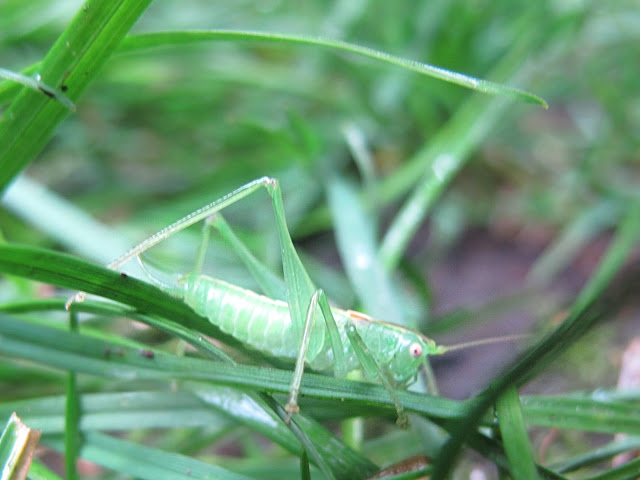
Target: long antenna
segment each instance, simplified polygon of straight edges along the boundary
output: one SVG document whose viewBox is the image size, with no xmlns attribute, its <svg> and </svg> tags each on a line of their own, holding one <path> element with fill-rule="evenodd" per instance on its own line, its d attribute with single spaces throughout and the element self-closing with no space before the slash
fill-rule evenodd
<svg viewBox="0 0 640 480">
<path fill-rule="evenodd" d="M 518 340 L 526 338 L 530 338 L 533 334 L 514 334 L 504 336 L 491 338 L 476 340 L 449 346 L 439 346 L 441 350 L 437 353 L 445 353 L 453 351 L 461 350 L 467 348 L 487 345 L 512 341 Z"/>
</svg>

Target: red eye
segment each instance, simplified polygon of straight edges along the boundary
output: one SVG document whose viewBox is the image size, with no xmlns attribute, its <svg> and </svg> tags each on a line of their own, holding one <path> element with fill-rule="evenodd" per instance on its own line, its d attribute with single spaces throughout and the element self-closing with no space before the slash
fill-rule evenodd
<svg viewBox="0 0 640 480">
<path fill-rule="evenodd" d="M 419 358 L 422 354 L 422 346 L 418 343 L 412 343 L 409 348 L 410 355 L 415 358 Z"/>
</svg>

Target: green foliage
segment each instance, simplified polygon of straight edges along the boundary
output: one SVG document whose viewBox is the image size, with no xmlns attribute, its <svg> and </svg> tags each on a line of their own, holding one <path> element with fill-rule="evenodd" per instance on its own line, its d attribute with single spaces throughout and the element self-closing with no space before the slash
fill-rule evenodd
<svg viewBox="0 0 640 480">
<path fill-rule="evenodd" d="M 590 478 L 628 478 L 638 464 L 610 468 L 611 456 L 639 447 L 640 426 L 637 396 L 617 393 L 600 384 L 583 385 L 589 391 L 517 396 L 522 386 L 540 387 L 544 370 L 559 369 L 557 360 L 600 320 L 612 321 L 638 289 L 634 276 L 613 282 L 638 240 L 637 138 L 637 7 L 634 2 L 490 1 L 437 0 L 402 2 L 340 0 L 332 2 L 87 1 L 12 0 L 0 4 L 0 188 L 3 192 L 0 225 L 0 371 L 0 419 L 16 411 L 27 426 L 43 430 L 41 443 L 65 455 L 66 478 L 84 477 L 77 455 L 105 468 L 94 475 L 111 479 L 114 473 L 140 478 L 364 478 L 415 453 L 433 458 L 432 478 L 463 478 L 462 446 L 473 449 L 514 478 L 560 478 L 579 469 Z M 281 421 L 293 367 L 251 350 L 142 278 L 136 265 L 125 265 L 126 275 L 100 267 L 152 233 L 251 180 L 267 175 L 280 179 L 288 225 L 310 278 L 338 305 L 439 335 L 472 327 L 501 310 L 523 309 L 540 316 L 540 329 L 550 329 L 478 394 L 462 401 L 424 394 L 437 392 L 438 374 L 396 395 L 410 416 L 410 430 L 395 428 L 393 400 L 381 385 L 309 372 L 303 377 L 299 414 L 290 427 Z M 490 231 L 545 232 L 546 245 L 530 271 L 525 292 L 483 307 L 470 304 L 433 324 L 433 287 L 427 279 L 467 231 L 477 227 Z M 251 252 L 281 277 L 281 253 L 268 195 L 256 194 L 224 210 L 225 217 Z M 548 464 L 533 456 L 527 426 L 606 434 L 627 433 L 629 438 L 578 452 L 563 444 L 565 457 Z M 154 247 L 145 259 L 169 283 L 193 268 L 201 233 L 198 225 Z M 604 235 L 615 236 L 577 298 L 547 291 L 587 245 Z M 221 234 L 213 232 L 203 270 L 214 277 L 260 290 Z M 65 300 L 77 289 L 97 296 L 64 311 Z M 32 478 L 58 478 L 38 461 L 31 467 Z M 562 311 L 567 318 L 554 328 L 547 319 Z M 347 447 L 335 422 L 352 431 Z M 397 473 L 401 479 L 426 474 L 424 470 Z M 428 218 L 431 236 L 426 244 L 421 228 Z M 336 265 L 333 235 L 344 271 Z M 259 273 L 273 286 L 272 272 Z"/>
</svg>

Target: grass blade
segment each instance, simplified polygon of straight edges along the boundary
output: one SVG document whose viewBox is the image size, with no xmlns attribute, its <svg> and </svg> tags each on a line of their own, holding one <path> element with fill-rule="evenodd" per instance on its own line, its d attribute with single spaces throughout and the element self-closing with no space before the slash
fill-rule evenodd
<svg viewBox="0 0 640 480">
<path fill-rule="evenodd" d="M 309 45 L 321 47 L 328 47 L 336 50 L 365 56 L 386 63 L 487 94 L 506 96 L 542 106 L 546 108 L 547 104 L 542 98 L 519 89 L 455 72 L 431 65 L 393 55 L 367 47 L 339 40 L 307 35 L 235 30 L 202 30 L 194 31 L 164 32 L 129 36 L 122 43 L 119 51 L 128 52 L 142 49 L 207 41 L 254 41 Z"/>
<path fill-rule="evenodd" d="M 505 451 L 509 460 L 511 477 L 524 480 L 540 480 L 536 468 L 532 450 L 523 416 L 518 393 L 515 388 L 510 388 L 502 395 L 498 399 L 496 403 L 496 408 L 500 431 Z"/>
<path fill-rule="evenodd" d="M 66 30 L 62 33 L 41 63 L 38 74 L 44 83 L 65 92 L 71 102 L 76 101 L 89 84 L 97 75 L 100 69 L 140 15 L 152 0 L 102 0 L 85 4 L 78 12 Z M 59 101 L 55 101 L 47 95 L 29 88 L 24 88 L 3 115 L 0 131 L 0 191 L 4 190 L 13 177 L 35 158 L 48 142 L 57 126 L 68 113 L 68 107 Z"/>
</svg>

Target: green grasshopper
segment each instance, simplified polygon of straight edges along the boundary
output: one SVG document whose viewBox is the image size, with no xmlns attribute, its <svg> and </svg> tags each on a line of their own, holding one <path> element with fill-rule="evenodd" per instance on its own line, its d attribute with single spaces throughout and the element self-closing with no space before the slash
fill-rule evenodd
<svg viewBox="0 0 640 480">
<path fill-rule="evenodd" d="M 132 259 L 137 258 L 149 278 L 160 288 L 181 299 L 195 311 L 229 334 L 253 348 L 274 357 L 295 362 L 288 401 L 285 409 L 288 415 L 299 413 L 298 398 L 305 364 L 318 371 L 333 371 L 337 377 L 344 377 L 351 371 L 363 371 L 368 379 L 380 381 L 389 393 L 397 411 L 399 424 L 405 422 L 402 406 L 394 392 L 394 388 L 405 388 L 416 380 L 419 369 L 428 355 L 441 354 L 456 347 L 437 346 L 434 341 L 418 332 L 398 325 L 376 320 L 363 313 L 331 307 L 323 291 L 313 285 L 293 245 L 286 223 L 281 191 L 278 181 L 272 178 L 264 177 L 247 184 L 219 199 L 189 214 L 146 239 L 109 264 L 108 268 L 116 270 Z M 281 249 L 287 301 L 277 300 L 205 275 L 200 274 L 209 237 L 209 226 L 217 227 L 228 239 L 234 234 L 218 215 L 219 211 L 257 191 L 264 187 L 272 199 Z M 168 285 L 154 278 L 139 259 L 142 253 L 178 232 L 202 220 L 208 220 L 194 271 L 182 276 L 175 285 Z M 240 257 L 268 294 L 279 296 L 270 279 L 271 273 L 234 236 L 233 243 Z M 73 301 L 82 301 L 84 293 L 80 292 L 67 302 L 67 309 Z M 320 312 L 322 320 L 317 319 Z"/>
</svg>

